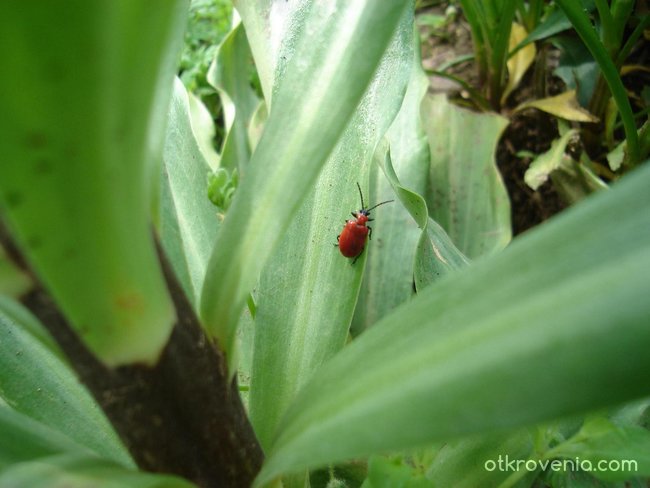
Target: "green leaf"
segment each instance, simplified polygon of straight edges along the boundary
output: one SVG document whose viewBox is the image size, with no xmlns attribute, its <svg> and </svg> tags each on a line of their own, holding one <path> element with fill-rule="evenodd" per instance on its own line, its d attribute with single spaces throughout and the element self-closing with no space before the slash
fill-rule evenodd
<svg viewBox="0 0 650 488">
<path fill-rule="evenodd" d="M 562 137 L 553 141 L 550 150 L 536 157 L 524 175 L 524 181 L 535 191 L 551 177 L 554 187 L 566 202 L 574 203 L 599 190 L 608 188 L 606 184 L 589 168 L 593 165 L 584 154 L 579 163 L 565 153 L 570 140 L 578 134 L 578 130 L 565 128 L 561 123 L 560 132 Z"/>
<path fill-rule="evenodd" d="M 3 47 L 3 62 L 12 67 L 11 75 L 0 78 L 0 127 L 3 162 L 0 166 L 0 212 L 16 241 L 81 338 L 100 359 L 112 366 L 135 362 L 154 363 L 170 335 L 175 315 L 160 270 L 151 234 L 150 215 L 152 184 L 156 179 L 169 94 L 188 3 L 182 0 L 166 1 L 153 10 L 148 1 L 104 0 L 92 2 L 80 1 L 59 2 L 0 3 L 0 43 Z"/>
<path fill-rule="evenodd" d="M 561 53 L 558 64 L 553 73 L 561 79 L 569 89 L 575 89 L 577 93 L 577 98 L 581 106 L 588 106 L 590 100 L 595 90 L 596 81 L 600 74 L 600 70 L 598 66 L 590 52 L 578 38 L 567 36 L 564 36 L 551 39 L 552 44 L 559 49 Z"/>
<path fill-rule="evenodd" d="M 68 360 L 63 353 L 56 342 L 42 324 L 26 309 L 18 302 L 0 294 L 0 313 L 13 323 L 20 324 L 20 327 L 34 339 L 40 342 L 43 346 L 60 359 L 66 365 Z"/>
<path fill-rule="evenodd" d="M 15 410 L 32 418 L 51 428 L 64 434 L 77 443 L 87 447 L 107 458 L 129 467 L 134 464 L 102 412 L 68 367 L 48 346 L 43 339 L 31 334 L 38 326 L 24 324 L 20 319 L 27 318 L 27 322 L 36 320 L 4 297 L 0 297 L 0 397 Z"/>
<path fill-rule="evenodd" d="M 546 152 L 540 155 L 532 161 L 524 176 L 524 180 L 531 189 L 536 190 L 547 181 L 551 173 L 561 168 L 563 159 L 569 156 L 565 156 L 565 151 L 570 140 L 578 134 L 578 130 L 572 129 L 566 132 L 561 138 L 553 140 L 550 149 Z"/>
<path fill-rule="evenodd" d="M 369 251 L 358 301 L 353 318 L 352 332 L 357 334 L 374 323 L 388 312 L 413 295 L 413 268 L 417 245 L 421 232 L 418 228 L 418 224 L 409 214 L 407 201 L 400 197 L 400 202 L 383 206 L 372 215 L 377 219 L 372 224 L 374 242 L 369 243 Z M 419 115 L 419 106 L 428 86 L 428 79 L 422 70 L 419 47 L 415 47 L 410 65 L 410 80 L 400 109 L 386 134 L 392 154 L 395 155 L 394 164 L 403 179 L 419 192 L 423 194 L 428 170 L 429 153 L 426 139 Z M 374 159 L 377 163 L 370 171 L 370 200 L 375 203 L 394 199 L 398 192 L 399 181 L 393 181 L 385 168 L 381 171 L 385 159 L 389 157 L 387 145 L 383 140 L 375 152 Z"/>
<path fill-rule="evenodd" d="M 210 168 L 214 170 L 219 166 L 220 160 L 220 156 L 214 148 L 214 142 L 216 131 L 215 125 L 210 112 L 198 96 L 188 90 L 187 95 L 189 103 L 189 111 L 190 121 L 195 139 L 203 157 Z"/>
<path fill-rule="evenodd" d="M 650 379 L 641 373 L 650 369 L 650 338 L 647 270 L 650 266 L 650 164 L 619 181 L 611 191 L 598 193 L 551 221 L 517 239 L 504 252 L 483 260 L 434 284 L 361 335 L 312 377 L 285 415 L 258 480 L 258 485 L 283 473 L 385 451 L 408 448 L 466 434 L 517 427 L 633 399 L 650 392 Z"/>
<path fill-rule="evenodd" d="M 553 185 L 563 200 L 569 203 L 574 203 L 584 198 L 594 192 L 608 188 L 608 185 L 603 182 L 594 172 L 590 167 L 592 164 L 584 153 L 579 162 L 571 158 L 562 158 L 558 172 L 554 171 L 550 175 Z"/>
<path fill-rule="evenodd" d="M 528 429 L 505 434 L 495 434 L 458 440 L 447 443 L 440 449 L 427 472 L 427 478 L 434 482 L 434 486 L 462 488 L 470 488 L 488 486 L 497 486 L 508 478 L 512 473 L 506 470 L 498 469 L 499 459 L 527 460 L 533 453 L 533 437 Z"/>
<path fill-rule="evenodd" d="M 0 409 L 0 437 L 3 441 L 0 447 L 0 473 L 4 471 L 11 465 L 65 452 L 91 452 L 82 446 L 76 443 L 59 431 L 53 429 L 9 407 L 2 405 Z"/>
<path fill-rule="evenodd" d="M 253 114 L 258 105 L 259 101 L 250 84 L 250 75 L 253 69 L 251 52 L 243 25 L 239 23 L 233 28 L 220 45 L 217 55 L 208 72 L 207 77 L 209 83 L 218 90 L 221 98 L 225 121 L 226 135 L 223 145 L 221 156 L 221 166 L 231 170 L 236 167 L 241 171 L 246 167 L 250 158 L 251 152 L 247 129 Z"/>
<path fill-rule="evenodd" d="M 279 420 L 296 393 L 314 372 L 345 345 L 361 281 L 364 259 L 354 264 L 342 256 L 334 245 L 346 216 L 360 205 L 356 181 L 365 189 L 371 161 L 377 145 L 397 114 L 408 80 L 412 56 L 413 17 L 410 11 L 401 16 L 398 27 L 357 110 L 352 116 L 336 147 L 327 160 L 310 193 L 284 233 L 276 250 L 270 257 L 262 271 L 256 292 L 258 309 L 256 324 L 250 402 L 251 419 L 263 447 L 269 446 Z M 368 255 L 373 254 L 384 231 L 378 230 L 366 247 Z M 378 209 L 375 225 L 384 221 L 384 214 Z M 273 106 L 278 108 L 279 98 L 275 97 Z"/>
<path fill-rule="evenodd" d="M 382 167 L 387 178 L 406 209 L 422 231 L 418 240 L 415 255 L 413 278 L 416 289 L 419 291 L 448 273 L 458 269 L 468 264 L 468 260 L 454 245 L 442 227 L 429 217 L 426 203 L 420 195 L 403 187 L 397 178 L 391 162 L 390 154 L 386 153 Z"/>
<path fill-rule="evenodd" d="M 640 150 L 634 117 L 627 93 L 617 69 L 613 61 L 606 50 L 589 18 L 580 4 L 572 0 L 557 0 L 557 4 L 561 7 L 573 25 L 575 29 L 599 65 L 613 97 L 618 107 L 623 123 L 628 144 L 628 157 L 630 164 L 634 166 L 640 162 Z"/>
<path fill-rule="evenodd" d="M 84 454 L 73 453 L 45 457 L 34 461 L 17 464 L 4 471 L 0 475 L 0 488 L 28 487 L 33 488 L 185 488 L 196 488 L 193 484 L 180 478 L 168 475 L 147 473 L 130 470 L 105 460 Z"/>
<path fill-rule="evenodd" d="M 372 457 L 368 463 L 368 475 L 366 481 L 363 483 L 362 488 L 392 488 L 396 487 L 403 488 L 431 488 L 431 483 L 421 474 L 416 473 L 412 467 L 405 463 L 400 459 L 391 459 L 380 457 Z"/>
<path fill-rule="evenodd" d="M 210 262 L 201 301 L 202 316 L 208 330 L 217 337 L 231 358 L 237 322 L 249 292 L 253 287 L 263 266 L 282 239 L 308 194 L 314 194 L 313 186 L 323 165 L 334 149 L 372 79 L 399 23 L 411 6 L 409 2 L 378 2 L 371 0 L 360 0 L 353 3 L 340 0 L 326 3 L 310 2 L 293 11 L 294 4 L 275 2 L 274 7 L 289 10 L 291 17 L 286 23 L 294 29 L 282 44 L 283 53 L 278 59 L 280 76 L 274 78 L 276 85 L 267 123 L 218 236 Z M 257 53 L 256 42 L 267 44 L 264 33 L 254 33 L 257 23 L 263 24 L 269 18 L 248 17 L 241 11 L 249 36 L 263 86 L 270 86 L 274 71 L 266 72 Z M 269 0 L 258 0 L 249 8 L 270 11 Z M 362 57 L 357 54 L 361 45 L 365 51 Z M 340 198 L 340 194 L 334 191 L 333 196 Z M 370 134 L 374 128 L 367 127 Z"/>
<path fill-rule="evenodd" d="M 533 42 L 540 40 L 546 39 L 571 28 L 571 24 L 562 10 L 556 7 L 555 7 L 546 18 L 535 27 L 533 31 L 528 34 L 524 40 L 520 42 L 514 50 L 510 54 L 511 56 L 520 49 Z"/>
<path fill-rule="evenodd" d="M 609 167 L 613 171 L 618 171 L 622 165 L 624 159 L 625 149 L 627 145 L 625 140 L 624 140 L 619 144 L 611 151 L 607 155 L 607 159 Z"/>
<path fill-rule="evenodd" d="M 546 457 L 556 457 L 581 460 L 581 468 L 587 470 L 593 475 L 604 480 L 613 481 L 623 481 L 637 476 L 650 477 L 650 431 L 638 426 L 632 426 L 618 427 L 607 419 L 600 417 L 595 417 L 588 420 L 575 436 L 548 452 Z"/>
<path fill-rule="evenodd" d="M 187 295 L 197 308 L 209 259 L 211 254 L 219 225 L 217 211 L 208 198 L 208 175 L 210 169 L 196 140 L 190 118 L 188 94 L 180 80 L 176 78 L 169 113 L 167 130 L 163 155 L 164 167 L 162 182 L 160 234 L 164 248 Z"/>
<path fill-rule="evenodd" d="M 494 156 L 498 139 L 508 123 L 507 119 L 494 114 L 477 114 L 457 107 L 447 101 L 445 95 L 426 97 L 422 106 L 422 114 L 429 143 L 431 158 L 428 193 L 426 199 L 431 217 L 442 226 L 459 249 L 471 259 L 500 250 L 507 245 L 511 238 L 510 205 L 506 189 L 496 166 Z"/>
</svg>

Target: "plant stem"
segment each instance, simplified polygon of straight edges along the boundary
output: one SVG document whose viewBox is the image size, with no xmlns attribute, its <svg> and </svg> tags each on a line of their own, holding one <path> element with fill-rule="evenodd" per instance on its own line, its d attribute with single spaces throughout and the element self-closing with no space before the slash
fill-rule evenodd
<svg viewBox="0 0 650 488">
<path fill-rule="evenodd" d="M 506 72 L 506 64 L 508 57 L 509 42 L 511 29 L 516 10 L 516 4 L 514 0 L 508 0 L 503 3 L 495 30 L 492 34 L 490 45 L 489 74 L 489 99 L 494 111 L 500 111 L 501 100 Z"/>
</svg>

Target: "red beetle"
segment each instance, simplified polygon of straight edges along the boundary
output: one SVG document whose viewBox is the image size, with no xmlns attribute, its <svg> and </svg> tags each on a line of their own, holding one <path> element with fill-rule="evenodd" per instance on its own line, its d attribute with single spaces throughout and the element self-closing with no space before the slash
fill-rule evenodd
<svg viewBox="0 0 650 488">
<path fill-rule="evenodd" d="M 350 258 L 354 258 L 353 265 L 364 251 L 367 237 L 371 238 L 372 232 L 372 228 L 365 224 L 375 219 L 369 219 L 370 211 L 381 205 L 392 202 L 395 200 L 384 201 L 370 208 L 366 208 L 363 199 L 362 191 L 357 181 L 357 186 L 359 190 L 362 208 L 356 212 L 352 212 L 352 216 L 356 219 L 346 221 L 343 230 L 339 236 L 337 236 L 339 250 L 343 256 Z"/>
</svg>

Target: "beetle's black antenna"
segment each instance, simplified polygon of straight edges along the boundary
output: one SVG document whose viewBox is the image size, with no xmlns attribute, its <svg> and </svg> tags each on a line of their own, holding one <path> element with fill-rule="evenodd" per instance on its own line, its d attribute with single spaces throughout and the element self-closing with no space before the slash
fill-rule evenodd
<svg viewBox="0 0 650 488">
<path fill-rule="evenodd" d="M 368 209 L 366 209 L 366 212 L 370 212 L 370 210 L 372 210 L 381 205 L 388 203 L 394 202 L 394 200 L 388 200 L 390 201 L 386 201 L 379 203 L 372 207 Z"/>
<path fill-rule="evenodd" d="M 363 195 L 359 184 L 358 182 L 356 183 L 359 191 L 361 202 L 361 209 L 365 209 L 365 205 L 363 199 Z"/>
</svg>

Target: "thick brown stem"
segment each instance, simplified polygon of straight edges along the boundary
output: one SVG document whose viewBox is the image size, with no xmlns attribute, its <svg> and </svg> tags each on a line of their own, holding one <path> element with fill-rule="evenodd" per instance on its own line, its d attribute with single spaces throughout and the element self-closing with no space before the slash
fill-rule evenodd
<svg viewBox="0 0 650 488">
<path fill-rule="evenodd" d="M 162 266 L 178 317 L 169 341 L 156 365 L 152 367 L 136 364 L 112 369 L 105 366 L 92 355 L 71 328 L 67 320 L 34 276 L 35 287 L 21 300 L 44 324 L 69 358 L 83 383 L 87 386 L 110 420 L 140 468 L 149 471 L 177 474 L 203 487 L 249 487 L 261 466 L 263 455 L 241 402 L 236 382 L 229 382 L 225 358 L 214 342 L 207 337 L 164 255 L 160 252 Z M 6 231 L 0 224 L 0 240 L 11 258 L 29 272 L 26 262 Z"/>
</svg>

